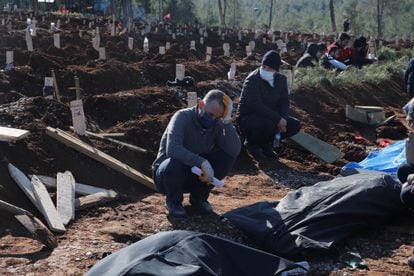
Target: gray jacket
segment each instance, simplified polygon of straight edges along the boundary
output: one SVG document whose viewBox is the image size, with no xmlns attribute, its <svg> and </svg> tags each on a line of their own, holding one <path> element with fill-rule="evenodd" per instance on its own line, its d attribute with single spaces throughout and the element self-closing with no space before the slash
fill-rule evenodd
<svg viewBox="0 0 414 276">
<path fill-rule="evenodd" d="M 196 166 L 201 167 L 202 163 L 205 159 L 199 155 L 208 153 L 217 148 L 221 149 L 231 156 L 236 158 L 240 151 L 241 143 L 236 130 L 232 123 L 225 124 L 220 120 L 215 126 L 208 129 L 204 129 L 199 122 L 198 115 L 198 108 L 196 106 L 192 108 L 182 109 L 176 112 L 171 119 L 161 139 L 160 145 L 157 157 L 153 164 L 153 169 L 159 166 L 162 162 L 168 158 L 176 159 L 191 167 Z"/>
</svg>

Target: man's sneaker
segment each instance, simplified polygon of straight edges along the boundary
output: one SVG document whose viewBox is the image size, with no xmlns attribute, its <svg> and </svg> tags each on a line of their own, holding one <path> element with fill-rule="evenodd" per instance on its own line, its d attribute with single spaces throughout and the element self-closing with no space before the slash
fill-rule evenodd
<svg viewBox="0 0 414 276">
<path fill-rule="evenodd" d="M 279 157 L 278 155 L 274 150 L 272 146 L 273 145 L 267 144 L 269 145 L 266 145 L 262 147 L 263 153 L 266 157 L 273 159 L 278 159 Z"/>
<path fill-rule="evenodd" d="M 267 156 L 265 156 L 261 147 L 257 145 L 248 143 L 245 143 L 245 146 L 248 153 L 255 159 L 263 159 Z"/>
<path fill-rule="evenodd" d="M 200 213 L 205 214 L 209 214 L 214 212 L 213 208 L 210 203 L 206 200 L 201 201 L 197 201 L 192 199 L 190 199 L 191 206 L 192 204 Z"/>
<path fill-rule="evenodd" d="M 182 204 L 182 203 L 173 202 L 169 202 L 167 201 L 166 203 L 166 207 L 168 211 L 168 216 L 173 217 L 186 217 L 186 211 Z"/>
</svg>

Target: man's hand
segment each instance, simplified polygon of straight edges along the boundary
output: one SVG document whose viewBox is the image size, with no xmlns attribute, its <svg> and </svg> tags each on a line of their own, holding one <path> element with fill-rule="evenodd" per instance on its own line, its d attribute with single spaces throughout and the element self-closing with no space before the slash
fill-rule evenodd
<svg viewBox="0 0 414 276">
<path fill-rule="evenodd" d="M 282 133 L 286 132 L 287 121 L 283 118 L 281 118 L 277 126 L 279 130 L 279 132 L 283 132 Z"/>
<path fill-rule="evenodd" d="M 201 182 L 209 183 L 213 182 L 214 175 L 214 171 L 211 165 L 208 160 L 206 160 L 202 163 L 201 167 L 202 173 L 199 178 Z"/>
<path fill-rule="evenodd" d="M 233 106 L 233 102 L 232 101 L 228 95 L 224 95 L 223 98 L 224 109 L 223 116 L 223 122 L 225 123 L 229 123 L 231 122 Z"/>
</svg>

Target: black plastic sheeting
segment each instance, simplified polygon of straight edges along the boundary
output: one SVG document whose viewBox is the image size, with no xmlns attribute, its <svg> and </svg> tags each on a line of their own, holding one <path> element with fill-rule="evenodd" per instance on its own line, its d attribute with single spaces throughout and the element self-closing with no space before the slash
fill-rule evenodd
<svg viewBox="0 0 414 276">
<path fill-rule="evenodd" d="M 398 216 L 405 210 L 400 200 L 400 184 L 389 175 L 383 173 L 371 171 L 362 171 L 356 174 L 337 178 L 330 181 L 319 182 L 312 186 L 298 189 L 290 192 L 279 202 L 261 202 L 231 211 L 224 215 L 230 222 L 251 237 L 263 248 L 271 253 L 290 258 L 322 252 L 348 236 L 354 231 L 382 225 L 389 220 Z"/>
<path fill-rule="evenodd" d="M 210 235 L 187 231 L 178 230 L 155 234 L 123 249 L 105 258 L 92 267 L 86 276 L 120 275 L 166 275 L 171 276 L 188 275 L 279 275 L 284 271 L 300 267 L 298 264 L 262 251 L 255 249 L 224 239 Z"/>
</svg>

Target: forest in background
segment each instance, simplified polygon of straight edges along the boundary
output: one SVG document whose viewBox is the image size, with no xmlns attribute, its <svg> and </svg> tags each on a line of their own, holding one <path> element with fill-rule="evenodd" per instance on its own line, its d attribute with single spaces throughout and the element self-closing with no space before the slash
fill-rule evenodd
<svg viewBox="0 0 414 276">
<path fill-rule="evenodd" d="M 106 7 L 107 14 L 114 12 L 123 18 L 136 17 L 138 9 L 145 10 L 146 19 L 161 19 L 167 14 L 171 14 L 171 21 L 185 23 L 198 22 L 212 26 L 219 26 L 270 29 L 288 31 L 326 33 L 339 32 L 343 31 L 343 20 L 350 19 L 350 32 L 356 35 L 361 35 L 388 38 L 400 37 L 407 38 L 412 38 L 414 27 L 414 0 L 268 0 L 258 0 L 254 1 L 246 0 L 56 0 L 54 5 L 56 9 L 63 5 L 70 8 L 75 6 L 86 12 L 85 7 Z M 36 0 L 0 0 L 0 4 L 11 3 L 17 3 L 21 6 L 39 6 Z"/>
</svg>

